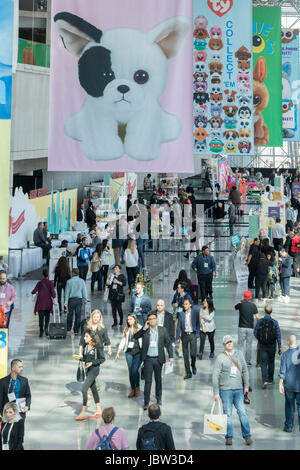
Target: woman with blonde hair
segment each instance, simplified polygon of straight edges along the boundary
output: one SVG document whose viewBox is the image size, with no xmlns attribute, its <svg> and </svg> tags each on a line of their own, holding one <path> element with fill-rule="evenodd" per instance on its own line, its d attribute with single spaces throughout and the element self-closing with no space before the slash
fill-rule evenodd
<svg viewBox="0 0 300 470">
<path fill-rule="evenodd" d="M 137 248 L 136 241 L 135 239 L 129 239 L 128 244 L 124 254 L 124 259 L 127 273 L 127 277 L 129 289 L 130 293 L 131 289 L 135 282 L 137 274 L 138 274 L 138 261 L 139 257 Z"/>
<path fill-rule="evenodd" d="M 23 446 L 24 434 L 24 422 L 19 413 L 17 405 L 15 402 L 6 403 L 3 409 L 2 425 L 0 428 L 0 450 L 24 450 Z"/>
<path fill-rule="evenodd" d="M 107 331 L 106 327 L 104 326 L 102 314 L 100 310 L 96 309 L 91 314 L 90 318 L 86 322 L 82 329 L 82 334 L 79 345 L 79 356 L 83 355 L 82 354 L 83 348 L 85 344 L 84 337 L 85 333 L 93 331 L 99 337 L 100 343 L 100 347 L 103 349 L 106 345 L 108 348 L 108 356 L 111 356 L 112 353 L 111 348 L 111 343 Z"/>
<path fill-rule="evenodd" d="M 123 337 L 119 345 L 117 353 L 115 358 L 115 362 L 119 360 L 120 352 L 123 350 L 125 353 L 129 374 L 130 383 L 131 387 L 131 391 L 127 398 L 139 397 L 140 393 L 140 376 L 139 371 L 141 364 L 141 356 L 142 338 L 138 339 L 139 340 L 134 339 L 134 336 L 142 327 L 138 322 L 137 316 L 130 313 L 127 317 L 127 322 L 126 326 L 124 330 Z"/>
</svg>

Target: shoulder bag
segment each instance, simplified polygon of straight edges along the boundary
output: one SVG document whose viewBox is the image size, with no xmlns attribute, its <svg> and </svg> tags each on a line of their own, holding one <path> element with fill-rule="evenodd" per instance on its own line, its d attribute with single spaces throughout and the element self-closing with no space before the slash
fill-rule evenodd
<svg viewBox="0 0 300 470">
<path fill-rule="evenodd" d="M 224 356 L 225 354 L 237 368 L 240 372 L 242 377 L 242 382 L 244 388 L 244 380 L 239 366 L 236 361 L 235 361 L 227 354 L 225 353 L 227 352 L 223 352 Z M 250 399 L 248 397 L 248 393 L 244 393 L 244 403 L 246 404 L 250 404 Z M 250 387 L 249 388 L 250 390 Z"/>
</svg>

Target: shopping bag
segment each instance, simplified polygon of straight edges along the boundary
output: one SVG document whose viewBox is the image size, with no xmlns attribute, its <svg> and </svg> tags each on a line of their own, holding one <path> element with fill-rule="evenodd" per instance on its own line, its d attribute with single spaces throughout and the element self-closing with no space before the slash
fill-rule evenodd
<svg viewBox="0 0 300 470">
<path fill-rule="evenodd" d="M 82 362 L 80 362 L 78 366 L 76 379 L 77 379 L 78 382 L 84 382 L 85 380 L 85 370 Z"/>
<path fill-rule="evenodd" d="M 214 414 L 213 415 L 216 402 L 213 403 L 210 414 L 205 414 L 204 417 L 204 429 L 203 433 L 206 435 L 225 435 L 227 432 L 227 415 L 221 413 L 222 409 L 221 404 L 221 400 L 218 401 L 219 408 L 219 412 L 218 414 Z"/>
<path fill-rule="evenodd" d="M 109 287 L 105 287 L 104 296 L 103 298 L 104 302 L 108 302 L 109 292 Z"/>
</svg>

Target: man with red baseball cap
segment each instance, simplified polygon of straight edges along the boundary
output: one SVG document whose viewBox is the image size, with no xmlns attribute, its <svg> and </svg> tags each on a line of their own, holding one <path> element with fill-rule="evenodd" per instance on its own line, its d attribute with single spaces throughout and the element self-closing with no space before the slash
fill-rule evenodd
<svg viewBox="0 0 300 470">
<path fill-rule="evenodd" d="M 252 301 L 252 292 L 248 290 L 244 292 L 243 299 L 235 305 L 235 309 L 240 311 L 239 312 L 238 341 L 238 349 L 244 352 L 244 345 L 246 341 L 246 350 L 245 357 L 247 365 L 251 365 L 252 345 L 253 338 L 254 320 L 254 316 L 259 319 L 258 311 L 256 305 Z"/>
</svg>

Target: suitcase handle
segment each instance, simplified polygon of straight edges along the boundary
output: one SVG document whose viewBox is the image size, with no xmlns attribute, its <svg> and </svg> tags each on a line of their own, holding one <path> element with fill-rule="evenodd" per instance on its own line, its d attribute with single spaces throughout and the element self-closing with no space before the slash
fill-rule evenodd
<svg viewBox="0 0 300 470">
<path fill-rule="evenodd" d="M 59 305 L 53 303 L 53 319 L 54 323 L 56 322 L 55 317 L 56 319 L 56 311 L 58 314 L 58 323 L 61 323 L 61 319 L 59 309 Z"/>
</svg>

